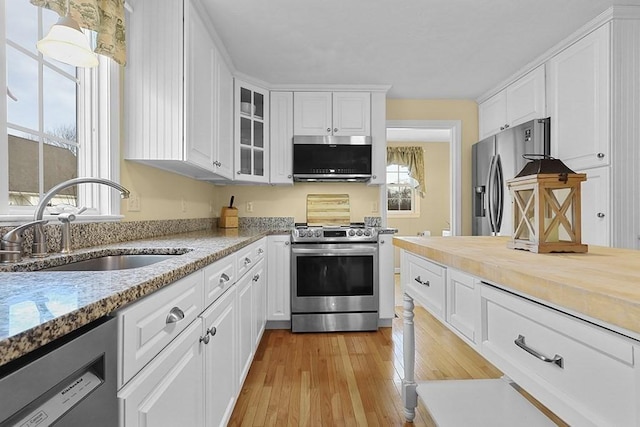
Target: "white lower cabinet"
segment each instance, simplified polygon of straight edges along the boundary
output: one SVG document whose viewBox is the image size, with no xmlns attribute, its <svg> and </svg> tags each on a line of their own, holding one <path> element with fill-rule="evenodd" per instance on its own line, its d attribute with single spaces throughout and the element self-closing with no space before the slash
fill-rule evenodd
<svg viewBox="0 0 640 427">
<path fill-rule="evenodd" d="M 236 294 L 235 289 L 230 289 L 204 312 L 201 316 L 204 322 L 204 327 L 209 337 L 209 341 L 205 347 L 204 361 L 205 375 L 205 410 L 207 426 L 222 426 L 226 425 L 231 416 L 239 389 L 237 361 L 237 347 L 236 343 L 237 335 L 235 318 L 237 314 Z"/>
<path fill-rule="evenodd" d="M 276 321 L 291 322 L 291 317 L 290 299 L 291 291 L 290 287 L 291 279 L 290 267 L 291 257 L 290 234 L 285 235 L 278 235 L 268 236 L 267 265 L 267 321 Z"/>
<path fill-rule="evenodd" d="M 119 332 L 118 395 L 121 427 L 222 426 L 227 424 L 263 333 L 266 322 L 266 274 L 265 270 L 266 238 L 254 243 L 142 299 L 118 312 Z M 242 274 L 236 274 L 236 258 L 239 253 L 242 258 Z"/>
<path fill-rule="evenodd" d="M 252 307 L 253 303 L 252 288 L 253 281 L 251 275 L 245 275 L 238 281 L 237 286 L 238 311 L 237 318 L 238 330 L 237 334 L 238 338 L 238 361 L 240 382 L 243 382 L 249 370 L 253 355 L 253 346 L 254 342 L 252 332 Z"/>
<path fill-rule="evenodd" d="M 589 426 L 640 426 L 640 370 L 638 364 L 639 346 L 630 339 L 545 306 L 503 291 L 489 285 L 481 284 L 482 334 L 481 353 L 518 384 L 570 425 Z"/>
<path fill-rule="evenodd" d="M 378 242 L 378 253 L 379 265 L 378 269 L 379 281 L 379 320 L 385 319 L 389 321 L 393 319 L 395 315 L 395 297 L 394 260 L 394 250 L 392 242 L 393 235 L 388 234 L 384 235 L 379 235 Z M 402 302 L 398 301 L 399 305 Z"/>
<path fill-rule="evenodd" d="M 260 261 L 250 274 L 252 283 L 251 287 L 252 289 L 252 328 L 253 348 L 257 349 L 266 326 L 266 281 L 267 277 L 265 269 L 265 261 Z"/>
<path fill-rule="evenodd" d="M 410 290 L 413 294 L 416 301 L 439 319 L 444 319 L 445 313 L 445 290 L 446 268 L 410 253 L 404 251 L 403 258 L 403 267 L 401 279 L 403 290 Z"/>
<path fill-rule="evenodd" d="M 199 318 L 190 324 L 177 338 L 162 351 L 132 380 L 118 392 L 120 411 L 120 425 L 128 427 L 199 426 L 204 426 L 204 382 L 202 353 L 204 349 L 199 340 L 202 334 L 202 325 Z"/>
</svg>

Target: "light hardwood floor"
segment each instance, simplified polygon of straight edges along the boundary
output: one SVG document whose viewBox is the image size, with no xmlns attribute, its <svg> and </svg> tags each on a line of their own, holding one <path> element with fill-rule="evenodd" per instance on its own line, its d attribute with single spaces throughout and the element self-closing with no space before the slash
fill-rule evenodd
<svg viewBox="0 0 640 427">
<path fill-rule="evenodd" d="M 402 344 L 402 307 L 396 307 L 396 317 L 391 328 L 382 328 L 376 332 L 320 333 L 295 334 L 285 330 L 269 330 L 265 331 L 230 421 L 229 426 L 412 426 L 404 421 L 401 397 L 401 379 L 403 375 Z M 416 347 L 416 360 L 415 375 L 418 380 L 441 379 L 499 378 L 502 374 L 421 307 L 416 306 L 415 315 Z M 425 409 L 419 405 L 413 426 L 433 426 Z"/>
</svg>

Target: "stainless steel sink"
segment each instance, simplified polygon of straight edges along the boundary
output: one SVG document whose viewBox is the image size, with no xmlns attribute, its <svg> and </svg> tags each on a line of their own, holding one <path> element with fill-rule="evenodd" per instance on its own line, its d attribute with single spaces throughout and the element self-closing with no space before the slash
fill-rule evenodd
<svg viewBox="0 0 640 427">
<path fill-rule="evenodd" d="M 71 263 L 42 269 L 38 271 L 105 271 L 131 269 L 147 266 L 156 263 L 181 255 L 182 254 L 125 254 L 123 255 L 110 255 Z"/>
</svg>

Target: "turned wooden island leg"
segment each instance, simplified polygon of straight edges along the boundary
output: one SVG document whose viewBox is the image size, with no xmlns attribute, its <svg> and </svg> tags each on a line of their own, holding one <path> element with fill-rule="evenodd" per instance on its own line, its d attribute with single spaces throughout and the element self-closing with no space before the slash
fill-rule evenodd
<svg viewBox="0 0 640 427">
<path fill-rule="evenodd" d="M 414 304 L 413 300 L 408 294 L 403 293 L 403 349 L 404 377 L 402 381 L 402 393 L 406 422 L 413 422 L 417 405 L 417 398 L 416 385 L 414 376 L 415 358 L 415 342 L 414 319 Z"/>
</svg>

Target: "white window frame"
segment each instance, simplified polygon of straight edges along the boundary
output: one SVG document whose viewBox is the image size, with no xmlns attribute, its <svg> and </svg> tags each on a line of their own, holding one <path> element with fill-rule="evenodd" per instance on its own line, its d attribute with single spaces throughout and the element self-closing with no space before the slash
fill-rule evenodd
<svg viewBox="0 0 640 427">
<path fill-rule="evenodd" d="M 387 218 L 418 218 L 421 216 L 420 211 L 420 201 L 421 197 L 415 188 L 411 188 L 412 192 L 412 209 L 407 211 L 395 210 L 389 210 L 388 205 L 388 188 L 392 186 L 405 186 L 402 184 L 391 184 L 386 181 L 385 192 L 385 199 L 387 214 Z M 394 164 L 392 165 L 387 165 L 387 167 L 392 166 L 401 167 L 401 165 Z M 385 174 L 387 171 L 385 167 Z"/>
<path fill-rule="evenodd" d="M 84 126 L 78 126 L 78 141 L 82 141 L 78 164 L 78 176 L 90 176 L 119 181 L 120 173 L 120 68 L 118 63 L 98 54 L 99 67 L 81 69 L 79 73 L 79 84 L 90 87 L 77 99 L 78 123 Z M 106 186 L 91 184 L 78 185 L 78 206 L 92 207 L 77 217 L 76 222 L 101 221 L 117 221 L 123 218 L 120 212 L 120 193 Z M 7 103 L 6 96 L 0 104 L 0 225 L 13 225 L 30 221 L 35 211 L 35 207 L 17 206 L 9 206 L 8 185 L 8 161 Z M 7 88 L 6 64 L 6 33 L 0 30 L 0 87 Z M 0 0 L 0 28 L 6 28 L 5 0 Z M 44 218 L 55 219 L 51 214 Z"/>
</svg>

